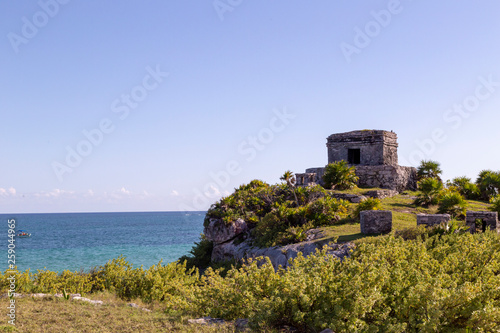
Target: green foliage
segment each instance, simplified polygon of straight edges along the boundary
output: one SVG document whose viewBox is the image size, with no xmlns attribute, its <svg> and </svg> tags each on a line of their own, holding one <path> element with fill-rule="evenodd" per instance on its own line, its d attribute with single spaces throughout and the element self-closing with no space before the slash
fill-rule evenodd
<svg viewBox="0 0 500 333">
<path fill-rule="evenodd" d="M 437 204 L 439 199 L 439 196 L 443 188 L 443 184 L 439 179 L 433 178 L 424 178 L 417 183 L 419 192 L 416 199 L 414 203 L 417 205 L 426 207 Z"/>
<path fill-rule="evenodd" d="M 435 161 L 428 160 L 423 160 L 420 165 L 417 169 L 417 178 L 418 180 L 422 180 L 426 178 L 434 178 L 442 182 L 441 178 L 440 177 L 442 173 L 442 171 L 440 168 L 440 163 Z"/>
<path fill-rule="evenodd" d="M 470 178 L 464 176 L 462 177 L 457 177 L 447 183 L 447 187 L 454 189 L 460 193 L 461 195 L 470 200 L 480 199 L 480 192 L 478 186 L 472 182 Z"/>
<path fill-rule="evenodd" d="M 186 261 L 186 265 L 189 269 L 195 267 L 201 270 L 205 269 L 209 266 L 211 262 L 211 258 L 213 247 L 213 242 L 207 240 L 205 236 L 201 233 L 199 242 L 195 242 L 195 244 L 189 252 L 191 254 L 180 257 L 179 262 Z"/>
<path fill-rule="evenodd" d="M 258 246 L 265 247 L 288 244 L 298 242 L 305 240 L 305 232 L 312 228 L 322 226 L 331 225 L 348 216 L 349 203 L 344 200 L 338 200 L 329 196 L 325 196 L 310 203 L 304 206 L 295 207 L 291 207 L 289 203 L 276 204 L 271 212 L 262 218 L 252 232 L 255 239 L 254 243 Z"/>
<path fill-rule="evenodd" d="M 380 199 L 376 198 L 366 198 L 359 203 L 354 210 L 353 214 L 353 218 L 355 219 L 359 219 L 361 211 L 374 210 L 381 210 L 382 207 Z"/>
<path fill-rule="evenodd" d="M 490 199 L 490 204 L 492 205 L 490 208 L 491 211 L 496 212 L 500 215 L 500 195 L 496 195 Z"/>
<path fill-rule="evenodd" d="M 476 185 L 478 186 L 480 193 L 482 199 L 488 201 L 492 197 L 500 193 L 500 172 L 494 172 L 490 170 L 484 170 L 480 172 L 476 181 Z"/>
<path fill-rule="evenodd" d="M 356 184 L 359 179 L 355 173 L 355 167 L 350 167 L 346 161 L 342 160 L 337 162 L 328 164 L 325 168 L 323 179 L 325 184 L 325 188 L 330 189 L 344 190 L 354 188 Z"/>
<path fill-rule="evenodd" d="M 462 195 L 458 192 L 453 190 L 447 189 L 442 192 L 439 197 L 438 209 L 438 213 L 443 214 L 449 214 L 453 217 L 465 217 L 466 212 L 467 208 L 467 202 Z"/>
</svg>

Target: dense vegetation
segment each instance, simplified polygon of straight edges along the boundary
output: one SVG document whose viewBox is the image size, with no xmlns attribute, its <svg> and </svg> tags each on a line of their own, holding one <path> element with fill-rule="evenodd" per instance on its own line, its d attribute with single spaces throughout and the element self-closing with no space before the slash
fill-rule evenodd
<svg viewBox="0 0 500 333">
<path fill-rule="evenodd" d="M 112 260 L 106 265 L 88 274 L 66 272 L 58 276 L 54 272 L 40 271 L 35 274 L 24 272 L 17 275 L 18 287 L 20 292 L 62 292 L 62 288 L 72 292 L 94 292 L 98 290 L 110 290 L 125 299 L 139 298 L 146 302 L 159 301 L 164 311 L 173 317 L 188 316 L 196 317 L 208 315 L 224 319 L 249 318 L 251 327 L 258 330 L 285 325 L 289 325 L 305 332 L 314 332 L 328 327 L 337 332 L 433 332 L 454 331 L 467 328 L 479 331 L 492 331 L 500 328 L 500 240 L 497 234 L 489 232 L 472 235 L 465 233 L 442 233 L 424 232 L 414 240 L 390 235 L 359 242 L 351 257 L 342 262 L 321 252 L 306 258 L 299 256 L 288 269 L 275 271 L 269 261 L 260 268 L 254 260 L 238 269 L 231 269 L 224 278 L 216 271 L 209 269 L 201 276 L 194 270 L 188 270 L 183 263 L 173 263 L 166 266 L 158 265 L 147 270 L 132 267 L 122 258 Z M 0 282 L 4 291 L 7 287 L 6 275 L 1 275 Z"/>
<path fill-rule="evenodd" d="M 437 162 L 425 161 L 419 169 L 419 191 L 381 200 L 370 198 L 354 204 L 332 198 L 334 191 L 317 186 L 295 187 L 293 175 L 289 170 L 281 177 L 283 184 L 271 185 L 255 180 L 236 189 L 234 193 L 212 205 L 205 218 L 206 225 L 214 218 L 230 223 L 241 217 L 251 225 L 251 235 L 255 245 L 262 246 L 280 245 L 304 240 L 306 230 L 321 227 L 329 239 L 336 239 L 347 230 L 355 229 L 356 248 L 349 257 L 341 261 L 326 254 L 326 248 L 306 258 L 299 255 L 288 268 L 275 271 L 269 261 L 256 260 L 237 265 L 212 266 L 200 273 L 199 267 L 209 267 L 212 243 L 202 237 L 192 250 L 190 256 L 166 265 L 159 263 L 147 269 L 132 267 L 122 256 L 86 273 L 65 271 L 59 274 L 47 270 L 16 272 L 16 293 L 80 293 L 90 295 L 112 294 L 124 300 L 137 300 L 159 311 L 176 323 L 185 322 L 185 318 L 209 316 L 231 320 L 248 317 L 251 328 L 258 331 L 276 330 L 287 325 L 301 332 L 318 332 L 327 327 L 337 332 L 487 332 L 500 330 L 500 235 L 489 231 L 470 235 L 462 222 L 466 209 L 500 211 L 500 172 L 482 171 L 475 183 L 465 177 L 459 177 L 445 183 L 439 178 L 441 170 Z M 369 237 L 359 234 L 358 212 L 369 209 L 388 209 L 393 211 L 395 231 L 385 236 Z M 415 227 L 416 212 L 434 213 L 438 212 L 449 213 L 455 217 L 450 225 L 431 228 Z M 4 292 L 8 289 L 10 273 L 0 274 L 0 287 Z M 331 170 L 345 175 L 345 169 L 337 166 Z M 350 187 L 350 193 L 362 194 L 363 190 Z"/>
<path fill-rule="evenodd" d="M 318 185 L 306 187 L 293 187 L 289 181 L 281 184 L 271 185 L 258 180 L 254 180 L 248 184 L 240 186 L 234 193 L 222 199 L 211 207 L 205 216 L 205 227 L 214 218 L 219 218 L 229 224 L 239 218 L 244 219 L 252 229 L 255 245 L 264 247 L 268 246 L 283 245 L 305 240 L 305 231 L 312 228 L 333 224 L 348 216 L 350 204 L 346 201 L 332 198 L 325 189 Z"/>
</svg>

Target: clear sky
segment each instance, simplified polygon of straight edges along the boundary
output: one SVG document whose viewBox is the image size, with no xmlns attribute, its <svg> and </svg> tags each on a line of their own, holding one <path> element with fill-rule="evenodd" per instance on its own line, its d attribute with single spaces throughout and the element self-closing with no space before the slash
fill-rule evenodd
<svg viewBox="0 0 500 333">
<path fill-rule="evenodd" d="M 500 169 L 498 146 L 500 139 L 500 1 L 483 1 L 419 0 L 352 1 L 242 0 L 188 1 L 4 0 L 0 5 L 0 213 L 179 210 L 202 210 L 234 188 L 255 178 L 275 184 L 286 169 L 302 173 L 306 168 L 326 165 L 326 138 L 329 134 L 361 129 L 388 129 L 398 133 L 400 165 L 417 165 L 422 158 L 440 161 L 445 179 L 465 175 L 475 179 L 480 169 Z"/>
</svg>

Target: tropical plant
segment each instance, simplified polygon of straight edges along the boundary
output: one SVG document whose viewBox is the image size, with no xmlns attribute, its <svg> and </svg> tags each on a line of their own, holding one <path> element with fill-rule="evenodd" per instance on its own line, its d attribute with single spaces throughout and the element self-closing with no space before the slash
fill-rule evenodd
<svg viewBox="0 0 500 333">
<path fill-rule="evenodd" d="M 434 205 L 438 203 L 439 195 L 443 188 L 442 182 L 435 178 L 424 178 L 417 183 L 419 192 L 414 202 L 417 205 L 427 207 L 431 205 Z"/>
<path fill-rule="evenodd" d="M 280 177 L 280 180 L 285 181 L 287 185 L 291 190 L 294 196 L 297 206 L 299 206 L 299 202 L 294 188 L 295 187 L 296 179 L 292 171 L 288 170 Z"/>
<path fill-rule="evenodd" d="M 359 177 L 356 176 L 355 171 L 355 167 L 350 167 L 346 161 L 342 160 L 337 162 L 328 164 L 325 168 L 323 179 L 325 188 L 329 189 L 344 190 L 349 189 L 355 187 Z"/>
<path fill-rule="evenodd" d="M 353 214 L 353 218 L 355 219 L 359 219 L 361 211 L 374 210 L 380 210 L 381 208 L 381 203 L 380 199 L 376 198 L 367 198 L 358 203 L 358 204 L 354 210 Z"/>
<path fill-rule="evenodd" d="M 440 175 L 442 174 L 442 170 L 440 168 L 440 163 L 435 161 L 427 160 L 423 160 L 420 165 L 417 169 L 417 180 L 421 180 L 425 178 L 433 178 L 438 179 L 441 183 L 442 181 Z"/>
<path fill-rule="evenodd" d="M 482 200 L 488 200 L 492 197 L 500 193 L 500 172 L 496 172 L 489 170 L 484 170 L 479 173 L 476 183 L 479 189 Z"/>
<path fill-rule="evenodd" d="M 452 217 L 457 218 L 464 217 L 466 213 L 467 207 L 467 202 L 462 195 L 458 192 L 453 190 L 448 189 L 443 191 L 439 197 L 438 209 L 438 213 L 443 214 L 450 214 Z"/>
<path fill-rule="evenodd" d="M 467 177 L 463 176 L 461 177 L 457 177 L 447 182 L 447 188 L 453 188 L 466 198 L 471 200 L 480 198 L 480 192 L 478 186 L 474 183 Z"/>
<path fill-rule="evenodd" d="M 493 197 L 489 201 L 492 206 L 489 209 L 494 212 L 497 212 L 500 216 L 500 195 L 497 195 Z"/>
</svg>

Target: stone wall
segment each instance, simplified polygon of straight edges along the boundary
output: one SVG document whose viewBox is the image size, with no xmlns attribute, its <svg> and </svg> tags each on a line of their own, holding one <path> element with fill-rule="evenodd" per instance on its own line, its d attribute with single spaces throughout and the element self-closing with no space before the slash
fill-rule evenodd
<svg viewBox="0 0 500 333">
<path fill-rule="evenodd" d="M 359 165 L 398 165 L 398 157 L 397 150 L 398 146 L 396 133 L 379 130 L 365 130 L 363 131 L 355 131 L 330 135 L 327 139 L 328 159 L 328 163 L 333 163 L 342 160 L 349 161 L 348 155 L 349 149 L 360 149 L 360 158 Z"/>
<path fill-rule="evenodd" d="M 417 214 L 417 225 L 424 225 L 428 227 L 430 226 L 439 225 L 442 223 L 449 223 L 452 217 L 448 214 Z"/>
<path fill-rule="evenodd" d="M 476 220 L 481 220 L 485 223 L 485 227 L 491 230 L 495 230 L 498 232 L 500 228 L 498 218 L 498 212 L 480 211 L 467 211 L 466 216 L 466 225 L 469 226 L 469 231 L 474 234 L 477 230 L 476 229 Z M 477 227 L 482 228 L 482 225 Z"/>
<path fill-rule="evenodd" d="M 363 187 L 376 187 L 394 190 L 400 192 L 406 190 L 416 190 L 417 184 L 416 176 L 417 172 L 416 168 L 399 166 L 382 165 L 378 166 L 356 166 L 356 175 L 359 177 L 358 186 Z"/>
<path fill-rule="evenodd" d="M 366 234 L 372 234 L 387 233 L 392 230 L 392 211 L 369 210 L 360 212 L 360 223 L 361 233 Z"/>
<path fill-rule="evenodd" d="M 406 190 L 417 190 L 417 183 L 416 176 L 417 172 L 416 168 L 410 167 L 380 165 L 378 166 L 356 166 L 356 175 L 359 177 L 358 186 L 371 188 L 375 187 L 387 189 L 399 192 Z M 296 182 L 297 186 L 306 186 L 312 183 L 323 185 L 322 176 L 324 172 L 324 168 L 314 168 L 306 170 L 306 173 L 300 173 L 296 174 Z"/>
</svg>

